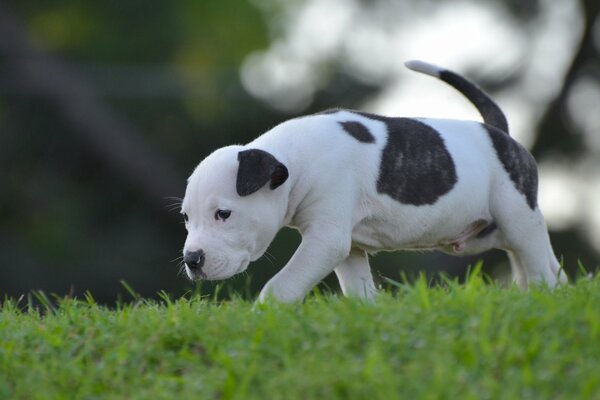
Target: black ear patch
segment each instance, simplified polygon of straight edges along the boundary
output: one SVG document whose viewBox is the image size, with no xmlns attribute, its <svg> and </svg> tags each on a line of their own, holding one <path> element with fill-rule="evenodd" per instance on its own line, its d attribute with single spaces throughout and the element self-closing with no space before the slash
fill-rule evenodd
<svg viewBox="0 0 600 400">
<path fill-rule="evenodd" d="M 236 187 L 237 193 L 241 196 L 247 196 L 259 190 L 268 182 L 270 182 L 270 189 L 275 189 L 284 183 L 289 176 L 287 168 L 271 154 L 265 151 L 257 149 L 250 149 L 238 153 L 239 166 L 236 183 Z"/>
</svg>

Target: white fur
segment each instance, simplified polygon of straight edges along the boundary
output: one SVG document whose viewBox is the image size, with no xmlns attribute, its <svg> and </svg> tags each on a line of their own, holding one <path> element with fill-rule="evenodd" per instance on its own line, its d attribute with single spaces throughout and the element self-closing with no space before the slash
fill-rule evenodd
<svg viewBox="0 0 600 400">
<path fill-rule="evenodd" d="M 439 132 L 455 164 L 458 181 L 452 189 L 432 205 L 417 206 L 403 204 L 376 190 L 382 151 L 387 141 L 387 131 L 384 123 L 349 112 L 313 115 L 284 122 L 245 146 L 231 146 L 220 149 L 202 161 L 189 179 L 182 210 L 189 215 L 188 235 L 183 251 L 204 250 L 207 262 L 202 270 L 207 279 L 223 279 L 245 270 L 249 262 L 260 257 L 281 227 L 292 226 L 302 233 L 302 242 L 287 265 L 267 283 L 260 296 L 261 301 L 270 295 L 282 301 L 301 300 L 316 283 L 335 270 L 345 294 L 372 300 L 376 292 L 371 275 L 366 252 L 399 249 L 437 249 L 452 254 L 473 254 L 492 248 L 508 250 L 517 284 L 524 288 L 528 282 L 543 282 L 556 286 L 559 267 L 549 242 L 546 227 L 539 209 L 531 210 L 522 194 L 517 191 L 496 155 L 490 139 L 480 123 L 465 121 L 420 119 Z M 255 193 L 241 198 L 235 191 L 238 152 L 246 149 L 261 149 L 270 153 L 289 169 L 289 179 L 273 191 L 267 185 Z M 344 131 L 338 121 L 358 121 L 368 127 L 377 141 L 373 144 L 361 143 Z M 482 239 L 475 239 L 472 224 L 480 220 L 497 222 L 498 230 Z M 231 217 L 225 221 L 214 219 L 217 208 L 232 209 Z M 197 278 L 187 269 L 190 278 Z"/>
<path fill-rule="evenodd" d="M 436 77 L 439 77 L 444 68 L 418 60 L 413 60 L 405 62 L 405 66 L 410 69 L 419 72 Z"/>
</svg>

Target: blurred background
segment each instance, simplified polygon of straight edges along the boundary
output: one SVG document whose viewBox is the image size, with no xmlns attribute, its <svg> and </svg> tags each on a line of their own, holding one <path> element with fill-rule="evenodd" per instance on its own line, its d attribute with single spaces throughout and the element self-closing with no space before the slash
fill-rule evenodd
<svg viewBox="0 0 600 400">
<path fill-rule="evenodd" d="M 476 111 L 456 92 L 437 80 L 404 69 L 403 61 L 420 58 L 452 69 L 481 84 L 505 110 L 514 136 L 532 151 L 540 165 L 540 205 L 549 225 L 555 251 L 571 273 L 580 262 L 591 271 L 599 266 L 600 238 L 600 3 L 596 0 L 461 0 L 455 1 L 393 0 L 139 0 L 90 2 L 86 0 L 17 0 L 0 2 L 0 295 L 17 297 L 36 288 L 52 293 L 78 295 L 89 289 L 97 300 L 109 304 L 125 292 L 120 279 L 145 296 L 155 296 L 160 289 L 177 296 L 194 287 L 178 271 L 185 230 L 174 198 L 183 196 L 185 180 L 199 161 L 220 146 L 246 142 L 286 119 L 332 107 L 345 107 L 390 115 L 480 119 Z M 423 270 L 434 276 L 440 270 L 459 277 L 476 261 L 483 258 L 487 272 L 500 276 L 509 268 L 503 253 L 494 251 L 478 257 L 462 258 L 403 252 L 379 254 L 371 259 L 375 275 L 399 280 L 401 270 L 412 276 Z M 288 259 L 299 242 L 299 234 L 288 229 L 282 231 L 264 258 L 250 266 L 248 274 L 227 282 L 228 287 L 253 295 Z M 216 286 L 204 283 L 201 290 L 209 294 Z M 335 290 L 338 284 L 330 276 L 325 283 Z"/>
</svg>

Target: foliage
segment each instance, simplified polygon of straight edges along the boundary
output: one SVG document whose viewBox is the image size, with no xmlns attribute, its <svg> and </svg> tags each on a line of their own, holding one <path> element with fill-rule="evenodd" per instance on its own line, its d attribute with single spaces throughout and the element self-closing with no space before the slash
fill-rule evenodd
<svg viewBox="0 0 600 400">
<path fill-rule="evenodd" d="M 126 126 L 139 127 L 140 140 L 167 154 L 178 174 L 174 191 L 164 196 L 182 196 L 186 177 L 198 161 L 216 148 L 238 140 L 246 140 L 274 124 L 273 114 L 262 110 L 238 85 L 238 66 L 248 53 L 267 44 L 267 34 L 260 14 L 250 3 L 234 1 L 181 1 L 169 3 L 157 1 L 101 2 L 97 3 L 75 0 L 31 1 L 13 3 L 8 10 L 36 48 L 52 55 L 77 75 L 81 74 L 96 96 L 116 113 Z M 100 302 L 114 302 L 119 279 L 126 279 L 148 295 L 159 289 L 181 291 L 186 282 L 177 275 L 177 264 L 168 262 L 179 255 L 185 235 L 178 213 L 166 211 L 170 200 L 148 197 L 124 177 L 127 173 L 114 166 L 89 145 L 47 96 L 28 91 L 26 84 L 9 85 L 15 79 L 7 62 L 6 50 L 1 49 L 0 56 L 0 183 L 6 196 L 0 196 L 0 293 L 16 296 L 36 288 L 63 293 L 93 289 Z M 77 92 L 65 86 L 64 93 Z"/>
<path fill-rule="evenodd" d="M 57 307 L 41 294 L 37 296 L 47 308 L 39 310 L 13 300 L 5 300 L 0 317 L 0 398 L 222 398 L 226 399 L 389 398 L 597 398 L 600 394 L 600 347 L 593 345 L 600 340 L 600 314 L 596 311 L 600 298 L 600 278 L 580 279 L 575 285 L 551 290 L 541 287 L 525 292 L 486 285 L 475 273 L 464 286 L 451 281 L 430 289 L 422 278 L 413 285 L 400 285 L 397 294 L 382 293 L 374 305 L 317 293 L 301 305 L 256 305 L 239 298 L 227 302 L 196 296 L 174 300 L 162 292 L 160 302 L 141 300 L 132 290 L 136 302 L 119 305 L 113 310 L 97 305 L 89 292 L 85 300 L 61 299 Z"/>
</svg>

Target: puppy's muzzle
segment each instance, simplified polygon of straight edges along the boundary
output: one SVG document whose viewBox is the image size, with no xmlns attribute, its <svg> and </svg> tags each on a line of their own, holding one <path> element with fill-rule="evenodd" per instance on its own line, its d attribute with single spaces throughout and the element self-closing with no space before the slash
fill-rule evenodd
<svg viewBox="0 0 600 400">
<path fill-rule="evenodd" d="M 184 257 L 184 262 L 191 272 L 199 273 L 205 262 L 205 254 L 202 249 L 192 252 L 185 252 Z"/>
</svg>

